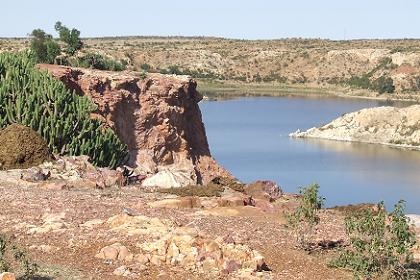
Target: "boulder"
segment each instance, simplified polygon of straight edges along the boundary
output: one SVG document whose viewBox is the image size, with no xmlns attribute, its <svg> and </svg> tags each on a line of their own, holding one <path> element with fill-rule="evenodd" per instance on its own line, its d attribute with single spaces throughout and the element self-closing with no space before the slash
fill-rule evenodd
<svg viewBox="0 0 420 280">
<path fill-rule="evenodd" d="M 165 170 L 157 173 L 145 179 L 142 183 L 142 187 L 148 187 L 171 188 L 178 188 L 187 186 L 195 184 L 196 180 L 193 175 L 187 172 L 179 171 L 175 171 Z"/>
<path fill-rule="evenodd" d="M 254 197 L 252 198 L 260 199 L 264 199 L 271 202 L 276 200 L 281 197 L 282 193 L 281 189 L 275 182 L 271 181 L 256 181 L 256 182 L 249 184 L 244 187 L 244 192 L 248 195 Z"/>
</svg>

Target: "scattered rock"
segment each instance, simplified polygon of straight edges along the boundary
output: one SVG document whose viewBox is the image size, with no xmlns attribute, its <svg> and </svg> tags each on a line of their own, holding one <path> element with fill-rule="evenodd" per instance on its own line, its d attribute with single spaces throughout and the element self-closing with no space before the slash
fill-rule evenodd
<svg viewBox="0 0 420 280">
<path fill-rule="evenodd" d="M 28 235 L 29 234 L 44 234 L 50 232 L 56 232 L 54 233 L 60 232 L 65 230 L 65 229 L 68 225 L 64 222 L 65 214 L 64 212 L 60 213 L 56 213 L 46 214 L 43 217 L 44 223 L 40 226 L 29 225 Z"/>
<path fill-rule="evenodd" d="M 92 220 L 91 220 L 79 225 L 80 227 L 88 229 L 92 229 L 96 226 L 101 225 L 105 222 L 104 221 L 100 219 L 94 219 Z"/>
<path fill-rule="evenodd" d="M 117 268 L 113 271 L 113 273 L 114 275 L 128 277 L 126 276 L 131 276 L 133 273 L 132 274 L 131 269 L 126 266 L 121 266 Z"/>
<path fill-rule="evenodd" d="M 144 216 L 132 216 L 125 214 L 121 214 L 112 217 L 108 219 L 107 223 L 110 227 L 111 231 L 123 233 L 129 236 L 144 235 L 154 237 L 158 237 L 163 235 L 168 232 L 168 227 L 173 226 L 173 223 L 167 220 L 161 220 L 157 218 L 151 218 Z"/>
<path fill-rule="evenodd" d="M 38 167 L 33 167 L 22 171 L 21 178 L 26 181 L 31 182 L 45 181 L 46 180 L 51 176 L 51 173 L 50 172 L 44 173 L 44 170 Z"/>
<path fill-rule="evenodd" d="M 232 237 L 228 238 L 220 238 L 215 240 L 200 232 L 194 228 L 184 226 L 180 227 L 169 221 L 143 216 L 118 215 L 110 218 L 108 221 L 112 231 L 116 230 L 132 236 L 137 235 L 145 235 L 153 240 L 144 242 L 138 244 L 139 252 L 133 256 L 125 247 L 118 243 L 102 248 L 100 252 L 96 257 L 103 259 L 116 260 L 130 260 L 141 265 L 150 264 L 158 266 L 165 264 L 176 266 L 180 266 L 186 269 L 206 273 L 211 271 L 216 272 L 232 273 L 244 269 L 252 269 L 252 271 L 258 271 L 266 268 L 264 259 L 257 251 L 253 250 L 246 245 L 236 243 Z M 129 257 L 119 258 L 122 250 Z"/>
<path fill-rule="evenodd" d="M 97 258 L 106 260 L 111 261 L 119 260 L 120 261 L 126 261 L 128 262 L 133 260 L 134 256 L 126 247 L 119 243 L 115 243 L 113 244 L 105 247 L 101 249 L 99 253 L 94 256 Z"/>
</svg>

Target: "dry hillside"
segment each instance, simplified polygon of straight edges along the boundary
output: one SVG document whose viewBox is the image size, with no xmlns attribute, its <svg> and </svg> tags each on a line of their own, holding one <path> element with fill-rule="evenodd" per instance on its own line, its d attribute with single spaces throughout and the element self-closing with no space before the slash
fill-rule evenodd
<svg viewBox="0 0 420 280">
<path fill-rule="evenodd" d="M 93 38 L 84 40 L 86 48 L 82 52 L 97 52 L 128 61 L 133 70 L 166 73 L 189 74 L 196 78 L 245 82 L 260 82 L 319 87 L 339 86 L 376 89 L 385 79 L 391 78 L 395 88 L 395 92 L 399 94 L 410 94 L 420 92 L 420 40 L 362 40 L 340 41 L 304 39 L 261 40 L 257 41 L 224 39 L 218 38 L 154 37 L 118 37 L 114 38 Z M 28 45 L 28 39 L 2 39 L 0 43 L 0 50 L 14 50 L 23 48 Z"/>
</svg>

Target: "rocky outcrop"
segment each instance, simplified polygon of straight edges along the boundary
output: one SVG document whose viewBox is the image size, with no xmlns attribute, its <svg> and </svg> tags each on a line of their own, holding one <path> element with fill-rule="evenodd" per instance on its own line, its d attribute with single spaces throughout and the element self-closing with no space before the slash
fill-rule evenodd
<svg viewBox="0 0 420 280">
<path fill-rule="evenodd" d="M 123 234 L 129 236 L 133 239 L 142 236 L 146 236 L 150 239 L 137 245 L 136 252 L 130 250 L 125 246 L 120 243 L 115 243 L 102 248 L 95 257 L 100 259 L 109 260 L 116 260 L 123 261 L 127 263 L 137 263 L 143 265 L 150 265 L 161 266 L 165 264 L 173 266 L 180 266 L 188 270 L 209 274 L 210 273 L 219 273 L 228 274 L 240 272 L 248 272 L 250 276 L 253 272 L 260 271 L 267 269 L 264 257 L 257 251 L 252 249 L 248 246 L 237 242 L 230 235 L 214 239 L 192 227 L 184 226 L 178 226 L 169 220 L 164 219 L 152 218 L 140 215 L 130 216 L 126 214 L 121 214 L 109 218 L 106 223 L 110 228 L 110 232 Z"/>
<path fill-rule="evenodd" d="M 307 138 L 317 138 L 344 141 L 349 141 L 371 143 L 418 149 L 420 148 L 420 105 L 414 105 L 405 108 L 383 107 L 365 109 L 355 112 L 346 114 L 336 119 L 330 123 L 318 128 L 315 127 L 303 132 L 299 130 L 288 135 L 292 137 Z"/>
<path fill-rule="evenodd" d="M 162 171 L 168 171 L 190 178 L 187 182 L 206 183 L 216 176 L 230 176 L 228 172 L 216 163 L 211 156 L 198 103 L 203 97 L 196 91 L 196 82 L 187 76 L 152 74 L 143 80 L 133 74 L 125 72 L 119 73 L 85 69 L 79 69 L 53 65 L 37 65 L 41 69 L 48 70 L 51 74 L 79 94 L 89 96 L 98 107 L 97 115 L 91 116 L 104 119 L 109 127 L 113 128 L 121 140 L 128 145 L 129 151 L 128 165 L 135 168 L 140 173 L 156 173 Z"/>
</svg>

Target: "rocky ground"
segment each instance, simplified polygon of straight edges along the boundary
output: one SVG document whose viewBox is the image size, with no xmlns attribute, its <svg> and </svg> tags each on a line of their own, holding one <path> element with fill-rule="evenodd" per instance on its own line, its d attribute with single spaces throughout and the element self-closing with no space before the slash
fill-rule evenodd
<svg viewBox="0 0 420 280">
<path fill-rule="evenodd" d="M 119 188 L 117 181 L 111 182 L 113 176 L 107 177 L 92 176 L 93 172 L 106 173 L 88 168 L 86 172 L 81 169 L 83 158 L 77 161 L 67 157 L 55 165 L 45 164 L 38 168 L 0 172 L 0 216 L 1 232 L 14 237 L 16 243 L 25 248 L 35 262 L 40 264 L 42 275 L 57 279 L 182 279 L 351 279 L 351 273 L 327 267 L 327 263 L 335 254 L 333 250 L 316 250 L 310 254 L 297 248 L 293 238 L 285 227 L 284 213 L 297 206 L 297 195 L 284 194 L 272 182 L 261 182 L 245 187 L 246 191 L 238 192 L 226 187 L 218 196 L 205 197 L 191 196 L 182 197 L 161 192 L 136 184 Z M 316 241 L 346 239 L 342 226 L 343 213 L 336 210 L 324 210 L 321 215 L 321 224 L 317 227 Z M 66 168 L 60 169 L 62 162 L 66 162 Z M 38 174 L 47 174 L 48 179 Z"/>
</svg>

